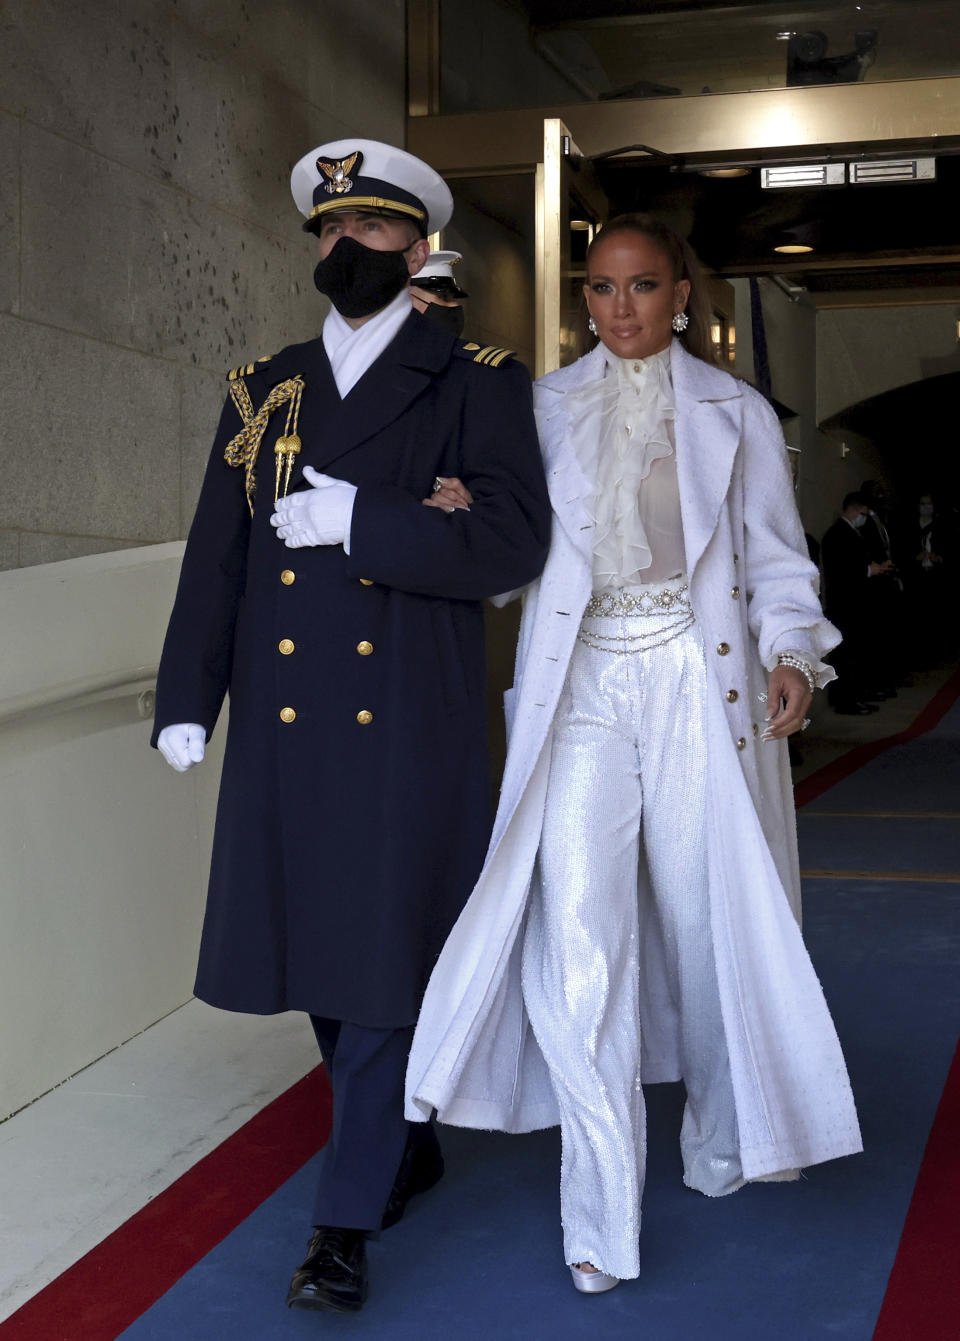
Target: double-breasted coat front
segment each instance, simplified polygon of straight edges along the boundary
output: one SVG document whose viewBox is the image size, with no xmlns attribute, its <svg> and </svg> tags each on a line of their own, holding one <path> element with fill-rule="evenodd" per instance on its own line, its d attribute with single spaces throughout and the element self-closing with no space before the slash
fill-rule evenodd
<svg viewBox="0 0 960 1341">
<path fill-rule="evenodd" d="M 228 689 L 230 713 L 196 992 L 213 1005 L 262 1014 L 292 1008 L 376 1028 L 412 1025 L 431 967 L 481 868 L 490 823 L 484 695 L 482 599 L 538 575 L 547 551 L 550 514 L 525 368 L 498 352 L 493 365 L 418 314 L 411 314 L 397 336 L 342 401 L 321 339 L 289 347 L 245 378 L 254 408 L 260 408 L 272 387 L 299 374 L 305 381 L 298 428 L 303 444 L 290 488 L 304 488 L 303 464 L 357 485 L 348 557 L 341 545 L 288 550 L 268 522 L 274 506 L 274 442 L 285 430 L 286 405 L 273 413 L 260 448 L 252 517 L 245 494 L 244 471 L 226 464 L 223 450 L 244 425 L 231 399 L 226 403 L 191 531 L 160 667 L 154 740 L 165 725 L 196 721 L 211 734 Z M 422 507 L 438 474 L 462 477 L 475 497 L 469 513 Z"/>
<path fill-rule="evenodd" d="M 808 651 L 816 661 L 838 641 L 816 598 L 816 574 L 806 555 L 777 417 L 752 388 L 693 357 L 674 341 L 672 367 L 676 403 L 676 455 L 690 597 L 707 651 L 707 834 L 711 925 L 741 1145 L 740 1158 L 747 1179 L 834 1158 L 861 1149 L 858 1124 L 839 1042 L 798 926 L 800 876 L 786 742 L 762 742 L 765 669 L 775 665 L 778 651 Z M 601 348 L 538 383 L 535 402 L 555 522 L 550 555 L 541 578 L 526 591 L 514 686 L 506 695 L 510 743 L 502 793 L 483 873 L 454 929 L 429 983 L 407 1069 L 407 1118 L 422 1120 L 434 1107 L 443 1122 L 512 1132 L 553 1125 L 559 1120 L 550 1079 L 524 1009 L 520 970 L 524 916 L 533 881 L 548 779 L 553 720 L 592 580 L 591 494 L 570 443 L 568 395 L 604 374 Z M 641 987 L 642 1077 L 648 1081 L 680 1080 L 677 1016 L 652 918 L 646 924 Z"/>
</svg>

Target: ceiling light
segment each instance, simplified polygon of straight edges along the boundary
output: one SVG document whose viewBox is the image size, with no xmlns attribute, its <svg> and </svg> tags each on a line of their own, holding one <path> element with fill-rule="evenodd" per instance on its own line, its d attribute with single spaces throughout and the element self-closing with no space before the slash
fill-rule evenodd
<svg viewBox="0 0 960 1341">
<path fill-rule="evenodd" d="M 728 168 L 706 169 L 700 170 L 700 175 L 710 178 L 739 178 L 749 175 L 750 169 L 746 167 L 730 167 Z"/>
<path fill-rule="evenodd" d="M 571 231 L 589 231 L 591 227 L 591 223 L 587 220 L 577 219 L 572 219 L 569 224 Z"/>
<path fill-rule="evenodd" d="M 801 220 L 788 227 L 781 228 L 774 236 L 771 243 L 772 249 L 777 253 L 784 255 L 802 255 L 814 251 L 819 243 L 820 225 L 818 220 Z"/>
</svg>

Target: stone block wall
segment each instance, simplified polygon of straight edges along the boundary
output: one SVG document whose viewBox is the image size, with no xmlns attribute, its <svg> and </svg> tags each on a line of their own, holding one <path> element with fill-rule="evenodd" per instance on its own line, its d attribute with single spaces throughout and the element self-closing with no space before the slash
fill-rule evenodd
<svg viewBox="0 0 960 1341">
<path fill-rule="evenodd" d="M 226 369 L 317 333 L 325 309 L 311 282 L 314 242 L 303 232 L 288 190 L 289 168 L 313 144 L 349 133 L 403 143 L 405 103 L 404 4 L 392 0 L 280 0 L 260 7 L 238 0 L 79 0 L 6 0 L 0 21 L 0 364 L 0 570 L 184 537 L 225 388 Z"/>
</svg>

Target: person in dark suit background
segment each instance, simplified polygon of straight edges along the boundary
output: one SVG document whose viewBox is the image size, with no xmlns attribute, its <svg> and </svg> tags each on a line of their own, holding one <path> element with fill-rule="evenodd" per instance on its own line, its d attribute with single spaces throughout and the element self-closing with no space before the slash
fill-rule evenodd
<svg viewBox="0 0 960 1341">
<path fill-rule="evenodd" d="M 933 493 L 925 492 L 918 496 L 912 510 L 901 517 L 899 563 L 903 574 L 909 617 L 909 641 L 915 665 L 922 668 L 935 664 L 944 653 L 956 646 L 958 633 L 957 621 L 953 613 L 956 605 L 956 563 L 958 550 L 956 518 L 939 506 Z"/>
<path fill-rule="evenodd" d="M 429 256 L 427 234 L 446 226 L 453 205 L 449 190 L 431 168 L 407 153 L 370 140 L 321 145 L 296 164 L 291 181 L 294 199 L 320 243 L 315 283 L 333 302 L 320 337 L 234 371 L 192 526 L 160 667 L 153 741 L 177 770 L 199 763 L 228 689 L 230 716 L 196 989 L 201 999 L 226 1009 L 265 1013 L 296 1009 L 309 1013 L 332 1082 L 335 1113 L 312 1218 L 316 1230 L 287 1295 L 288 1305 L 350 1312 L 362 1306 L 367 1288 L 364 1238 L 401 1217 L 407 1197 L 432 1185 L 443 1171 L 436 1136 L 403 1120 L 403 1074 L 420 1000 L 434 962 L 481 868 L 490 827 L 484 688 L 482 599 L 526 584 L 539 574 L 547 554 L 550 514 L 526 371 L 505 349 L 467 344 L 414 310 L 408 284 Z M 446 496 L 442 480 L 455 475 L 469 487 L 471 506 Z"/>
<path fill-rule="evenodd" d="M 893 500 L 889 485 L 884 480 L 868 479 L 862 483 L 858 492 L 867 505 L 867 515 L 860 534 L 866 545 L 871 561 L 886 568 L 869 584 L 868 595 L 870 606 L 869 622 L 884 634 L 876 640 L 870 668 L 868 687 L 872 696 L 880 700 L 896 696 L 898 685 L 904 682 L 908 668 L 906 663 L 908 642 L 906 635 L 903 580 L 898 568 L 892 518 Z"/>
<path fill-rule="evenodd" d="M 862 495 L 854 491 L 844 498 L 840 516 L 823 535 L 821 551 L 824 580 L 825 608 L 827 616 L 841 631 L 844 640 L 830 656 L 838 677 L 828 689 L 831 704 L 837 712 L 862 715 L 875 711 L 875 706 L 865 701 L 872 688 L 873 663 L 882 631 L 875 626 L 869 584 L 892 570 L 891 560 L 881 562 L 872 558 L 861 534 L 870 508 Z"/>
</svg>

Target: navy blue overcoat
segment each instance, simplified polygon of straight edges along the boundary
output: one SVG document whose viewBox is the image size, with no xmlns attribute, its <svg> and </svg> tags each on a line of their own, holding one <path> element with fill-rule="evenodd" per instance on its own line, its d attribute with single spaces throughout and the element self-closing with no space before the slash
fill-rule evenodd
<svg viewBox="0 0 960 1341">
<path fill-rule="evenodd" d="M 286 406 L 274 412 L 260 448 L 253 516 L 245 495 L 243 470 L 225 464 L 224 447 L 244 425 L 231 399 L 225 406 L 192 526 L 159 673 L 154 741 L 164 725 L 197 721 L 211 734 L 228 689 L 230 714 L 196 990 L 211 1005 L 258 1013 L 298 1009 L 375 1028 L 412 1024 L 431 969 L 482 865 L 489 833 L 489 785 L 484 701 L 483 598 L 528 583 L 540 573 L 548 549 L 550 514 L 525 368 L 508 358 L 495 367 L 475 362 L 475 350 L 413 313 L 395 339 L 342 401 L 320 339 L 287 348 L 245 379 L 257 409 L 274 385 L 299 373 L 305 380 L 299 427 L 303 445 L 290 488 L 304 488 L 303 464 L 357 485 L 349 557 L 341 545 L 288 550 L 269 524 L 274 502 L 274 442 L 285 429 Z M 421 505 L 437 475 L 459 475 L 475 495 L 472 509 L 451 514 Z"/>
</svg>

